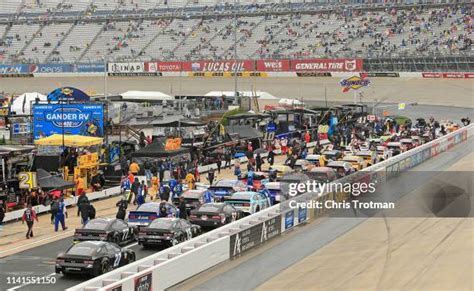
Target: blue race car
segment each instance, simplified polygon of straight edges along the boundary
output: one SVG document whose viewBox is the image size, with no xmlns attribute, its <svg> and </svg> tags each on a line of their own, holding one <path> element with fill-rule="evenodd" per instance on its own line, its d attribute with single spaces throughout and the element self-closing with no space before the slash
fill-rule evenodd
<svg viewBox="0 0 474 291">
<path fill-rule="evenodd" d="M 142 205 L 135 211 L 130 211 L 128 217 L 128 225 L 134 228 L 136 232 L 142 227 L 146 227 L 154 220 L 160 217 L 160 207 L 161 203 L 153 202 L 149 202 Z M 179 217 L 179 210 L 173 205 L 169 203 L 165 203 L 167 215 L 166 217 Z"/>
<path fill-rule="evenodd" d="M 247 188 L 246 184 L 243 181 L 230 179 L 223 179 L 212 185 L 207 189 L 210 191 L 214 194 L 214 197 L 215 201 L 222 201 L 226 198 L 230 197 L 233 193 L 241 191 L 245 191 Z"/>
</svg>

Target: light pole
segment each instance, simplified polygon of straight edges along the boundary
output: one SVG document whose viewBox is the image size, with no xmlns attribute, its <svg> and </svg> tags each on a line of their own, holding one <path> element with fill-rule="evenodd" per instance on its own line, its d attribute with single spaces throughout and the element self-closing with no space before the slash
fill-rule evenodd
<svg viewBox="0 0 474 291">
<path fill-rule="evenodd" d="M 237 65 L 237 24 L 238 26 L 237 17 L 237 0 L 234 0 L 234 97 L 237 98 L 238 94 L 238 83 L 237 70 L 238 72 Z"/>
</svg>

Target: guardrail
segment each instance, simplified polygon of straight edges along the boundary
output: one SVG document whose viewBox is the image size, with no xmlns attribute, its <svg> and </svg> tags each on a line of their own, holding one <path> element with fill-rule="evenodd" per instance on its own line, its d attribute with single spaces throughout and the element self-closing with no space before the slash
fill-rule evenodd
<svg viewBox="0 0 474 291">
<path fill-rule="evenodd" d="M 175 285 L 193 276 L 218 264 L 238 256 L 246 251 L 264 243 L 297 225 L 319 217 L 326 211 L 322 209 L 287 209 L 288 201 L 282 205 L 276 205 L 252 215 L 155 254 L 70 288 L 66 291 L 115 290 L 162 290 Z M 401 172 L 409 169 L 435 156 L 457 144 L 465 141 L 474 133 L 474 125 L 470 125 L 440 138 L 420 146 L 349 176 L 357 180 L 358 175 L 365 175 L 365 172 L 375 173 L 380 177 L 389 177 L 392 172 Z M 335 193 L 306 193 L 294 198 L 298 201 L 323 201 L 334 198 Z"/>
</svg>

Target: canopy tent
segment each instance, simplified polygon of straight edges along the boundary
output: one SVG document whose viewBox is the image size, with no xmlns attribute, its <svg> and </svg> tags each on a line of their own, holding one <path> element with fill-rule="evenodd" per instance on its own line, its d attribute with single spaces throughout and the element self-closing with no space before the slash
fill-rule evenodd
<svg viewBox="0 0 474 291">
<path fill-rule="evenodd" d="M 304 103 L 296 99 L 290 99 L 282 98 L 284 99 L 280 99 L 280 101 L 278 103 L 285 106 L 303 106 L 304 104 Z"/>
<path fill-rule="evenodd" d="M 156 91 L 128 91 L 121 94 L 122 100 L 144 100 L 155 101 L 170 100 L 174 100 L 174 97 L 173 97 L 162 92 Z"/>
<path fill-rule="evenodd" d="M 46 101 L 48 97 L 40 93 L 34 92 L 29 92 L 23 94 L 19 96 L 14 99 L 11 105 L 10 110 L 13 114 L 14 111 L 16 115 L 31 115 L 31 103 L 35 102 L 37 98 L 40 101 Z"/>
<path fill-rule="evenodd" d="M 66 181 L 60 177 L 51 175 L 50 173 L 43 169 L 39 168 L 36 172 L 38 185 L 42 190 L 47 191 L 55 189 L 58 190 L 66 189 L 74 187 L 74 183 L 69 181 Z"/>
<path fill-rule="evenodd" d="M 278 99 L 278 98 L 267 92 L 261 91 L 251 92 L 253 91 L 239 91 L 239 96 L 237 97 L 253 97 L 255 96 L 263 100 L 274 100 Z M 234 97 L 235 93 L 234 91 L 210 91 L 212 92 L 208 92 L 205 96 L 212 97 L 220 97 L 224 96 L 229 97 Z"/>
<path fill-rule="evenodd" d="M 62 146 L 63 144 L 68 147 L 86 147 L 91 146 L 100 145 L 104 142 L 102 138 L 77 135 L 67 135 L 55 134 L 41 139 L 35 140 L 35 145 L 52 146 Z M 62 141 L 64 136 L 64 142 Z"/>
<path fill-rule="evenodd" d="M 184 154 L 190 153 L 190 149 L 182 147 L 182 148 L 175 150 L 166 150 L 165 148 L 166 138 L 158 138 L 151 144 L 145 147 L 134 153 L 132 153 L 132 157 L 153 157 L 157 158 L 166 157 L 172 157 Z"/>
</svg>

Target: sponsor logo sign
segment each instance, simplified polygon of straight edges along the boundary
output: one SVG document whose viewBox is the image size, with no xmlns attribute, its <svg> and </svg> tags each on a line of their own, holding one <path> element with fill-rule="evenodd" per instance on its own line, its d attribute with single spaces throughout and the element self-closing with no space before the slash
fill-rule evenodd
<svg viewBox="0 0 474 291">
<path fill-rule="evenodd" d="M 253 71 L 253 61 L 247 60 L 241 61 L 207 61 L 185 62 L 182 63 L 182 67 L 183 71 L 204 72 L 233 72 L 237 71 L 238 72 Z"/>
<path fill-rule="evenodd" d="M 24 64 L 19 64 L 15 65 L 0 65 L 0 75 L 12 75 L 27 74 L 31 73 L 30 65 Z"/>
<path fill-rule="evenodd" d="M 363 62 L 361 59 L 310 59 L 308 60 L 297 60 L 291 61 L 291 70 L 298 72 L 354 72 L 361 71 Z"/>
<path fill-rule="evenodd" d="M 440 78 L 442 77 L 442 73 L 437 73 L 425 72 L 427 73 L 422 73 L 422 77 L 425 78 Z"/>
<path fill-rule="evenodd" d="M 298 77 L 330 77 L 332 76 L 330 72 L 298 72 L 296 73 Z"/>
<path fill-rule="evenodd" d="M 351 89 L 353 90 L 357 90 L 363 87 L 368 87 L 371 83 L 369 79 L 362 78 L 358 76 L 353 76 L 351 77 L 346 79 L 340 80 L 340 84 L 343 88 L 343 92 L 347 92 Z"/>
<path fill-rule="evenodd" d="M 61 87 L 63 88 L 58 88 L 50 93 L 48 94 L 47 99 L 49 101 L 55 101 L 53 102 L 62 101 L 70 101 L 81 102 L 88 101 L 91 99 L 90 98 L 87 94 L 80 90 L 72 87 Z"/>
<path fill-rule="evenodd" d="M 122 285 L 118 285 L 120 286 L 115 286 L 107 289 L 107 291 L 122 291 L 123 289 L 122 290 Z"/>
<path fill-rule="evenodd" d="M 152 273 L 150 272 L 135 279 L 134 290 L 137 291 L 152 291 Z"/>
<path fill-rule="evenodd" d="M 465 73 L 464 76 L 465 78 L 469 79 L 474 78 L 474 73 Z"/>
<path fill-rule="evenodd" d="M 109 75 L 114 76 L 132 76 L 149 75 L 145 71 L 144 63 L 142 62 L 131 62 L 129 63 L 109 63 L 108 66 L 108 71 Z"/>
<path fill-rule="evenodd" d="M 305 208 L 299 208 L 298 211 L 298 223 L 302 223 L 302 222 L 306 221 L 307 217 L 307 209 Z"/>
<path fill-rule="evenodd" d="M 443 78 L 464 78 L 464 74 L 460 73 L 443 73 Z"/>
<path fill-rule="evenodd" d="M 277 216 L 262 223 L 260 223 L 245 230 L 239 232 L 230 236 L 230 257 L 232 258 L 241 254 L 252 248 L 264 243 L 269 240 L 281 234 L 281 216 Z"/>
<path fill-rule="evenodd" d="M 33 131 L 34 139 L 37 139 L 49 136 L 53 134 L 62 134 L 64 129 L 64 134 L 76 134 L 88 136 L 103 136 L 103 124 L 104 112 L 102 104 L 40 104 L 33 106 Z"/>
<path fill-rule="evenodd" d="M 371 72 L 373 73 L 368 72 L 370 73 L 365 73 L 361 74 L 364 78 L 367 77 L 400 77 L 399 73 L 393 72 Z"/>
<path fill-rule="evenodd" d="M 72 72 L 72 65 L 68 64 L 40 64 L 36 65 L 35 64 L 31 65 L 31 72 L 34 73 L 65 73 Z"/>
<path fill-rule="evenodd" d="M 291 210 L 285 214 L 285 229 L 288 229 L 293 227 L 294 225 L 294 210 Z"/>
<path fill-rule="evenodd" d="M 441 145 L 438 143 L 436 143 L 431 146 L 431 157 L 434 157 L 438 155 L 441 151 Z"/>
<path fill-rule="evenodd" d="M 175 61 L 177 62 L 149 62 L 145 63 L 145 72 L 153 72 L 151 73 L 160 72 L 180 72 L 181 70 L 181 64 L 183 63 Z"/>
<path fill-rule="evenodd" d="M 93 63 L 89 64 L 74 64 L 73 67 L 73 72 L 86 73 L 100 72 L 104 72 L 105 68 L 105 65 L 102 63 Z"/>
<path fill-rule="evenodd" d="M 286 72 L 290 70 L 290 61 L 288 60 L 257 60 L 256 63 L 256 71 L 269 72 Z"/>
</svg>

